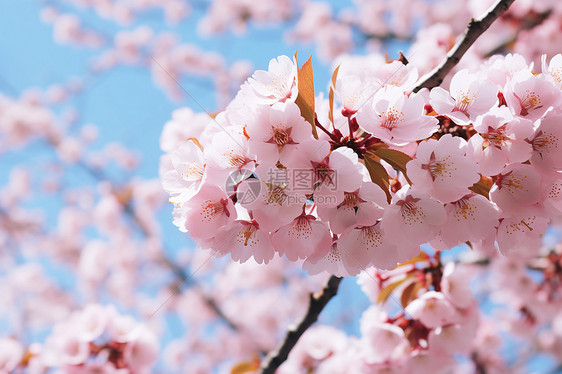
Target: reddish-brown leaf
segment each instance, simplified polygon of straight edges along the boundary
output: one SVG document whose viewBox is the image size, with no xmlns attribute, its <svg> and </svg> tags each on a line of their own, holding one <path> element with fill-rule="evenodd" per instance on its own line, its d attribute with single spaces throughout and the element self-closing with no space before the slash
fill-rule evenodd
<svg viewBox="0 0 562 374">
<path fill-rule="evenodd" d="M 377 298 L 377 304 L 386 302 L 386 301 L 390 296 L 395 289 L 407 280 L 412 276 L 412 272 L 405 277 L 405 278 L 401 279 L 389 284 L 381 290 Z"/>
<path fill-rule="evenodd" d="M 247 361 L 241 362 L 237 364 L 231 369 L 231 373 L 229 374 L 242 374 L 253 373 L 260 369 L 260 364 L 259 357 L 256 356 L 254 360 L 255 361 L 249 362 Z"/>
<path fill-rule="evenodd" d="M 468 188 L 478 194 L 482 195 L 487 198 L 489 198 L 489 192 L 494 183 L 494 181 L 490 178 L 486 178 L 488 177 L 481 176 L 480 180 L 472 186 Z"/>
<path fill-rule="evenodd" d="M 422 286 L 421 282 L 416 282 L 415 280 L 406 286 L 402 292 L 401 299 L 401 304 L 403 308 L 407 308 L 405 307 L 412 301 L 417 298 L 417 293 Z"/>
<path fill-rule="evenodd" d="M 404 262 L 398 265 L 397 267 L 399 267 L 407 265 L 414 264 L 414 265 L 418 262 L 423 262 L 428 260 L 430 256 L 422 250 L 420 250 L 420 253 L 416 256 L 411 259 Z"/>
<path fill-rule="evenodd" d="M 399 171 L 402 173 L 409 184 L 412 184 L 410 180 L 407 175 L 406 168 L 406 164 L 413 159 L 406 154 L 400 151 L 392 149 L 382 148 L 377 150 L 373 153 L 377 156 L 391 165 L 394 169 Z"/>
<path fill-rule="evenodd" d="M 334 71 L 332 75 L 332 83 L 330 87 L 329 96 L 329 114 L 328 112 L 329 119 L 332 124 L 334 123 L 333 114 L 334 93 L 337 77 L 339 71 L 340 65 L 338 65 Z"/>
<path fill-rule="evenodd" d="M 315 123 L 315 98 L 313 74 L 311 56 L 298 71 L 298 95 L 295 102 L 298 106 L 301 112 L 302 117 L 312 125 L 312 133 L 316 140 L 318 136 Z"/>
<path fill-rule="evenodd" d="M 366 153 L 364 156 L 365 165 L 370 175 L 372 182 L 376 184 L 385 192 L 387 199 L 389 204 L 391 200 L 391 196 L 389 190 L 389 178 L 388 174 L 383 166 L 379 163 L 374 154 L 370 153 Z"/>
</svg>

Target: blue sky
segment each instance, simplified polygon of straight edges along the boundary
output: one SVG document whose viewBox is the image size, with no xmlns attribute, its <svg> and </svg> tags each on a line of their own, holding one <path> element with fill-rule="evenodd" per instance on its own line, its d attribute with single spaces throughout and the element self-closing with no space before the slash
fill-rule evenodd
<svg viewBox="0 0 562 374">
<path fill-rule="evenodd" d="M 184 106 L 191 107 L 194 111 L 201 112 L 199 106 L 189 98 L 175 103 L 160 89 L 155 86 L 149 71 L 139 68 L 119 67 L 89 80 L 83 93 L 56 109 L 60 112 L 73 107 L 79 110 L 80 116 L 77 127 L 90 123 L 99 126 L 100 136 L 93 148 L 98 148 L 110 142 L 122 143 L 142 156 L 141 167 L 134 173 L 143 178 L 157 178 L 159 158 L 161 154 L 158 142 L 163 125 L 171 116 L 172 110 Z M 52 38 L 52 26 L 44 23 L 40 19 L 41 1 L 33 0 L 2 1 L 0 11 L 0 93 L 17 98 L 25 89 L 34 88 L 45 89 L 54 84 L 64 83 L 74 78 L 86 76 L 92 59 L 98 52 L 89 49 L 65 45 L 57 45 Z M 194 17 L 176 27 L 168 27 L 156 16 L 140 16 L 140 23 L 147 23 L 157 31 L 169 29 L 181 35 L 181 41 L 197 43 L 202 49 L 219 52 L 231 63 L 239 59 L 250 60 L 256 69 L 266 69 L 270 59 L 282 54 L 292 56 L 298 48 L 301 65 L 314 51 L 311 46 L 284 44 L 283 37 L 284 27 L 277 27 L 264 30 L 250 27 L 247 37 L 226 36 L 203 39 L 197 35 Z M 353 279 L 343 281 L 339 296 L 332 301 L 322 319 L 329 320 L 336 317 L 342 310 L 354 311 L 347 322 L 348 333 L 358 333 L 358 315 L 368 304 L 366 297 L 359 291 Z M 35 144 L 21 152 L 14 152 L 0 157 L 0 182 L 5 183 L 11 169 L 17 164 L 23 163 L 37 169 L 53 156 L 45 145 Z M 209 80 L 201 78 L 185 78 L 180 84 L 206 109 L 212 112 L 217 110 L 212 84 Z M 168 245 L 173 248 L 181 248 L 190 245 L 190 241 L 173 226 L 170 208 L 159 216 Z M 324 90 L 331 75 L 330 67 L 313 56 L 317 92 Z M 84 17 L 85 24 L 108 34 L 115 32 L 117 28 L 113 23 L 100 19 L 92 13 L 83 12 L 77 13 Z M 47 209 L 47 214 L 55 220 L 59 204 L 52 195 L 49 199 L 38 198 L 34 202 Z M 78 171 L 70 177 L 72 183 L 83 184 L 91 183 L 91 178 Z M 58 267 L 51 267 L 50 271 L 61 272 L 57 278 L 61 284 L 70 286 L 74 283 L 72 277 L 65 277 Z M 71 11 L 76 9 L 68 7 L 62 8 Z"/>
</svg>

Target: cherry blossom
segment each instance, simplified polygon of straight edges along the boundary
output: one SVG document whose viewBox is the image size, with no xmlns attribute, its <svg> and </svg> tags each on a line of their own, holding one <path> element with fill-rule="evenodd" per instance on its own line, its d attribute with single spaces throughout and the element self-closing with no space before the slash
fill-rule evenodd
<svg viewBox="0 0 562 374">
<path fill-rule="evenodd" d="M 443 294 L 433 291 L 429 291 L 411 303 L 406 307 L 405 311 L 414 318 L 420 320 L 427 328 L 436 328 L 445 326 L 459 321 L 460 316 L 451 303 L 445 298 Z"/>
<path fill-rule="evenodd" d="M 537 203 L 540 197 L 541 178 L 540 175 L 532 166 L 523 164 L 514 164 L 503 170 L 490 190 L 490 200 L 497 204 L 504 212 L 508 214 L 521 209 L 521 204 L 526 205 L 531 205 Z"/>
<path fill-rule="evenodd" d="M 397 145 L 404 145 L 412 141 L 423 139 L 432 135 L 437 129 L 437 119 L 425 115 L 424 108 L 425 103 L 423 97 L 419 94 L 413 94 L 406 96 L 401 88 L 393 86 L 387 86 L 378 91 L 373 98 L 371 102 L 361 108 L 357 115 L 357 120 L 362 128 L 384 141 Z"/>
<path fill-rule="evenodd" d="M 407 164 L 407 172 L 417 189 L 444 203 L 451 202 L 457 200 L 469 192 L 468 187 L 470 187 L 480 179 L 477 165 L 466 156 L 466 142 L 462 139 L 448 134 L 437 140 L 432 139 L 419 144 L 416 154 L 416 158 Z"/>
<path fill-rule="evenodd" d="M 480 171 L 483 175 L 494 175 L 499 174 L 506 165 L 528 161 L 531 155 L 532 149 L 527 139 L 533 136 L 534 128 L 534 124 L 530 121 L 519 117 L 513 118 L 509 110 L 505 107 L 494 108 L 484 115 L 478 117 L 474 124 L 474 129 L 479 132 L 473 136 L 468 140 L 467 155 L 478 163 Z"/>
<path fill-rule="evenodd" d="M 522 116 L 527 119 L 534 120 L 541 118 L 551 107 L 558 105 L 562 95 L 555 85 L 542 75 L 535 76 L 528 71 L 523 71 L 516 74 L 506 85 L 506 89 L 504 95 L 508 106 L 514 115 Z"/>
<path fill-rule="evenodd" d="M 489 372 L 502 373 L 525 371 L 544 357 L 552 358 L 552 370 L 560 360 L 562 259 L 559 228 L 562 205 L 559 144 L 562 9 L 554 0 L 517 1 L 500 13 L 491 1 L 359 0 L 350 5 L 290 0 L 184 2 L 180 0 L 76 0 L 39 5 L 47 36 L 66 48 L 85 47 L 90 62 L 76 60 L 76 76 L 36 83 L 38 88 L 24 88 L 17 63 L 0 80 L 0 147 L 6 171 L 0 193 L 0 302 L 11 307 L 0 309 L 0 368 L 2 372 L 56 373 L 257 372 L 273 357 L 271 372 L 332 374 Z M 135 111 L 148 123 L 121 120 L 117 132 L 110 117 L 89 108 L 99 102 L 99 92 L 107 100 L 146 98 Z M 319 52 L 302 69 L 295 56 L 262 57 L 279 48 L 269 33 L 282 32 L 289 42 L 310 44 Z M 119 69 L 148 77 L 178 105 L 165 106 L 145 88 L 146 79 L 115 81 Z M 455 43 L 466 41 L 491 16 L 500 16 L 460 60 Z M 157 126 L 161 125 L 159 181 L 151 154 L 140 143 L 157 145 Z M 14 61 L 13 45 L 19 45 L 24 57 L 35 44 L 5 43 L 7 63 Z M 191 24 L 196 27 L 186 43 L 178 32 Z M 154 124 L 161 110 L 170 111 L 170 121 Z M 199 33 L 214 36 L 203 50 Z M 107 87 L 119 82 L 118 96 L 108 95 Z M 51 78 L 69 73 L 53 67 Z M 18 32 L 6 23 L 8 40 Z M 134 135 L 126 145 L 117 137 Z M 357 295 L 355 281 L 367 296 Z M 403 53 L 391 49 L 403 45 Z"/>
<path fill-rule="evenodd" d="M 560 161 L 561 151 L 561 143 L 562 137 L 559 128 L 560 121 L 562 120 L 562 116 L 558 115 L 553 115 L 541 120 L 534 136 L 527 138 L 532 148 L 533 152 L 531 159 L 531 163 L 540 167 L 559 171 L 562 170 L 562 166 Z"/>
<path fill-rule="evenodd" d="M 446 220 L 446 215 L 443 204 L 433 199 L 427 195 L 412 189 L 408 186 L 404 186 L 401 190 L 396 193 L 392 200 L 391 204 L 385 209 L 382 219 L 382 229 L 389 238 L 391 240 L 399 246 L 410 247 L 424 243 L 432 239 L 437 233 Z"/>
<path fill-rule="evenodd" d="M 297 69 L 296 65 L 291 59 L 286 56 L 281 56 L 270 61 L 268 71 L 259 70 L 255 72 L 249 80 L 247 85 L 242 87 L 243 93 L 249 96 L 253 96 L 260 104 L 266 104 L 283 103 L 288 100 L 293 101 L 296 99 L 297 89 Z"/>
<path fill-rule="evenodd" d="M 246 131 L 250 138 L 248 145 L 251 152 L 258 155 L 258 162 L 276 163 L 278 161 L 285 165 L 293 156 L 293 154 L 299 150 L 299 145 L 311 138 L 311 132 L 310 125 L 306 123 L 300 114 L 300 111 L 296 104 L 290 102 L 273 106 L 264 106 L 255 117 L 247 126 Z"/>
<path fill-rule="evenodd" d="M 280 255 L 285 255 L 290 261 L 295 261 L 299 258 L 303 259 L 307 257 L 314 258 L 321 258 L 327 253 L 331 246 L 332 238 L 328 227 L 322 222 L 318 220 L 312 215 L 305 215 L 304 213 L 297 217 L 290 223 L 280 228 L 272 234 L 272 242 L 275 249 Z"/>
<path fill-rule="evenodd" d="M 442 88 L 438 87 L 432 89 L 430 95 L 430 103 L 434 110 L 441 115 L 445 115 L 460 125 L 467 125 L 474 121 L 477 116 L 485 113 L 493 107 L 497 105 L 497 89 L 491 84 L 475 74 L 471 74 L 468 70 L 464 69 L 456 73 L 451 80 L 450 89 L 450 93 Z"/>
</svg>

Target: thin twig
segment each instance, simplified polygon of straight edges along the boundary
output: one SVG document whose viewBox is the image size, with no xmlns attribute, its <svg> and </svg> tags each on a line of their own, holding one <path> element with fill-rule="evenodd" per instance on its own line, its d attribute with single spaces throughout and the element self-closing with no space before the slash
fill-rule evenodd
<svg viewBox="0 0 562 374">
<path fill-rule="evenodd" d="M 342 278 L 334 276 L 331 276 L 328 282 L 320 292 L 315 294 L 310 294 L 309 306 L 305 315 L 298 324 L 289 328 L 283 341 L 279 347 L 274 351 L 270 352 L 263 361 L 261 367 L 261 374 L 273 374 L 277 369 L 287 358 L 290 352 L 304 332 L 317 320 L 319 315 L 331 299 L 337 294 L 338 288 Z"/>
<path fill-rule="evenodd" d="M 432 88 L 440 85 L 445 77 L 455 65 L 457 65 L 462 57 L 472 45 L 491 25 L 491 24 L 505 12 L 515 0 L 499 0 L 484 17 L 477 19 L 471 19 L 466 30 L 463 38 L 451 49 L 442 63 L 433 70 L 424 76 L 413 90 L 413 92 L 417 92 L 423 88 Z"/>
</svg>

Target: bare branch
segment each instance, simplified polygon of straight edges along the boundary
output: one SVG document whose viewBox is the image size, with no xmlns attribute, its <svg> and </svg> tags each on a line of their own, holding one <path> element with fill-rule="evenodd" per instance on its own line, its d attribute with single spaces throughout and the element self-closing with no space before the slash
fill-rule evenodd
<svg viewBox="0 0 562 374">
<path fill-rule="evenodd" d="M 506 11 L 515 0 L 499 0 L 486 15 L 478 19 L 471 19 L 468 25 L 463 38 L 451 49 L 442 63 L 433 70 L 424 76 L 412 92 L 417 92 L 423 88 L 432 88 L 440 85 L 445 77 L 455 65 L 457 65 L 461 58 L 477 39 L 491 26 L 494 21 Z"/>
<path fill-rule="evenodd" d="M 282 343 L 276 350 L 269 353 L 262 362 L 260 374 L 273 374 L 277 369 L 287 358 L 290 352 L 304 332 L 317 320 L 319 315 L 331 299 L 337 294 L 338 288 L 342 278 L 332 275 L 327 283 L 321 291 L 315 294 L 310 294 L 310 299 L 307 312 L 298 324 L 289 328 L 285 337 Z"/>
</svg>

